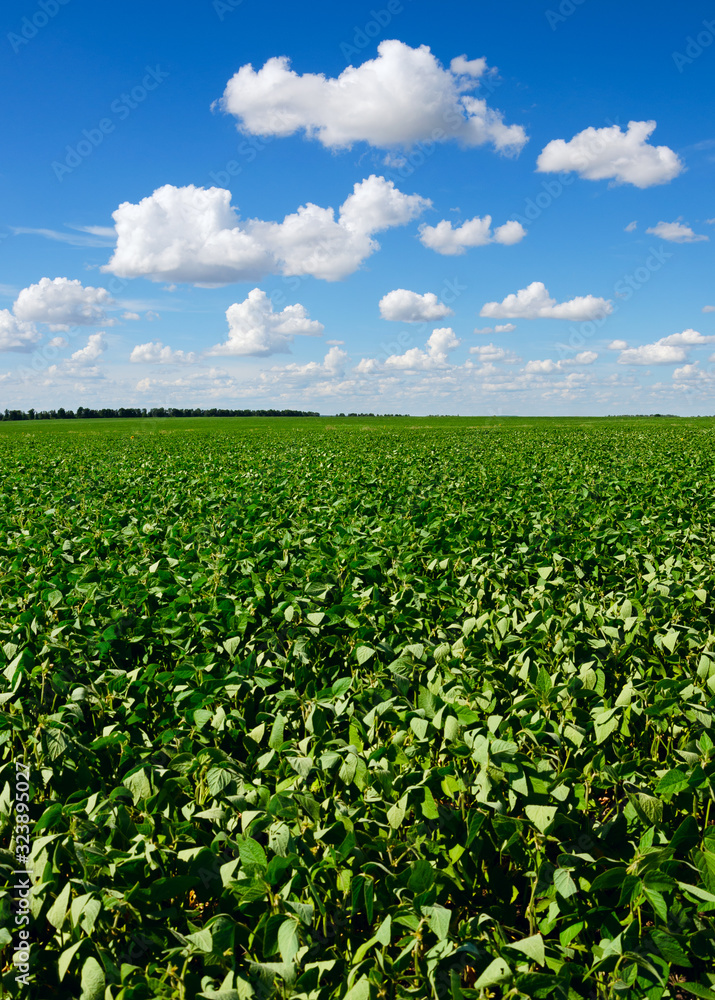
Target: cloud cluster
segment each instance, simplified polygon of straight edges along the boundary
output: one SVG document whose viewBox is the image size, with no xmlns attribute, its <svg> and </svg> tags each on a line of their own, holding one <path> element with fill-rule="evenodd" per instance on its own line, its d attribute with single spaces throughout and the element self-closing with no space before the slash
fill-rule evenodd
<svg viewBox="0 0 715 1000">
<path fill-rule="evenodd" d="M 25 322 L 39 322 L 48 324 L 51 330 L 68 330 L 71 326 L 88 325 L 111 324 L 112 320 L 107 320 L 105 308 L 114 304 L 110 294 L 106 289 L 82 285 L 78 279 L 58 278 L 50 279 L 44 276 L 39 282 L 21 290 L 12 308 L 18 319 Z"/>
<path fill-rule="evenodd" d="M 424 224 L 419 227 L 420 240 L 424 246 L 428 247 L 443 255 L 462 255 L 467 248 L 496 243 L 511 245 L 517 243 L 527 234 L 521 223 L 511 220 L 491 231 L 492 217 L 488 215 L 482 218 L 476 216 L 454 229 L 450 220 L 442 220 L 435 227 Z"/>
<path fill-rule="evenodd" d="M 337 220 L 333 209 L 307 203 L 279 223 L 256 220 L 240 221 L 227 189 L 163 186 L 136 204 L 125 202 L 114 212 L 118 243 L 110 262 L 101 269 L 125 277 L 145 277 L 155 281 L 187 282 L 205 286 L 220 286 L 234 282 L 259 280 L 267 274 L 308 275 L 330 281 L 339 280 L 354 272 L 379 246 L 372 234 L 410 222 L 432 203 L 416 194 L 406 196 L 385 178 L 373 175 L 358 183 L 340 207 Z"/>
<path fill-rule="evenodd" d="M 669 182 L 681 173 L 685 166 L 675 152 L 666 146 L 652 146 L 647 141 L 656 126 L 656 121 L 630 121 L 625 132 L 617 125 L 597 129 L 589 126 L 570 140 L 554 139 L 546 145 L 537 159 L 537 171 L 544 172 L 576 171 L 582 178 L 590 180 L 611 179 L 613 184 L 629 183 L 641 189 Z"/>
<path fill-rule="evenodd" d="M 290 353 L 290 345 L 295 335 L 320 336 L 324 329 L 323 324 L 310 319 L 304 306 L 300 304 L 289 305 L 279 312 L 274 312 L 273 304 L 264 291 L 254 288 L 243 302 L 233 304 L 225 311 L 229 326 L 228 340 L 211 348 L 206 355 L 249 356 L 267 356 L 279 353 Z"/>
<path fill-rule="evenodd" d="M 524 370 L 526 374 L 548 374 L 573 367 L 592 364 L 598 359 L 598 353 L 591 351 L 585 351 L 578 353 L 571 358 L 567 358 L 556 361 L 551 359 L 535 360 L 528 361 Z"/>
<path fill-rule="evenodd" d="M 1 309 L 0 314 L 0 351 L 28 351 L 40 339 L 40 335 L 33 324 L 21 321 L 7 309 Z"/>
<path fill-rule="evenodd" d="M 715 343 L 715 336 L 705 336 L 691 328 L 681 332 L 664 337 L 653 343 L 623 350 L 618 357 L 618 363 L 623 364 L 644 366 L 649 365 L 681 363 L 687 360 L 690 348 Z"/>
<path fill-rule="evenodd" d="M 433 330 L 423 349 L 416 347 L 411 348 L 401 355 L 391 355 L 386 358 L 383 366 L 376 358 L 363 358 L 354 370 L 359 374 L 364 375 L 377 373 L 381 371 L 424 371 L 443 368 L 448 365 L 448 353 L 458 347 L 460 343 L 452 328 L 446 327 Z"/>
<path fill-rule="evenodd" d="M 659 221 L 657 225 L 646 229 L 646 233 L 655 235 L 664 240 L 677 243 L 681 243 L 705 241 L 709 240 L 708 235 L 700 235 L 695 233 L 692 228 L 678 221 L 670 222 Z"/>
<path fill-rule="evenodd" d="M 298 74 L 290 68 L 290 60 L 284 56 L 271 58 L 256 72 L 251 64 L 243 65 L 227 84 L 220 106 L 238 119 L 238 128 L 248 134 L 285 137 L 301 131 L 331 149 L 348 148 L 360 140 L 380 149 L 408 148 L 419 142 L 456 140 L 461 146 L 474 147 L 490 143 L 499 153 L 517 154 L 528 139 L 522 126 L 505 124 L 501 113 L 488 107 L 486 101 L 472 95 L 488 68 L 484 59 L 467 60 L 465 56 L 455 58 L 446 70 L 424 44 L 415 49 L 395 39 L 380 42 L 377 57 L 343 71 L 336 79 L 313 73 Z"/>
<path fill-rule="evenodd" d="M 404 322 L 430 322 L 442 319 L 453 314 L 453 310 L 439 300 L 435 293 L 429 292 L 422 294 L 400 288 L 387 293 L 379 302 L 380 316 L 386 320 Z"/>
<path fill-rule="evenodd" d="M 176 350 L 164 345 L 160 340 L 135 346 L 130 354 L 129 361 L 133 363 L 163 364 L 194 363 L 198 356 L 193 352 L 185 352 L 181 350 Z"/>
<path fill-rule="evenodd" d="M 550 294 L 542 282 L 535 281 L 525 288 L 509 295 L 501 302 L 488 302 L 481 309 L 480 316 L 491 318 L 512 318 L 531 319 L 542 318 L 578 321 L 594 319 L 610 314 L 613 310 L 612 302 L 592 295 L 577 297 L 559 304 Z"/>
</svg>

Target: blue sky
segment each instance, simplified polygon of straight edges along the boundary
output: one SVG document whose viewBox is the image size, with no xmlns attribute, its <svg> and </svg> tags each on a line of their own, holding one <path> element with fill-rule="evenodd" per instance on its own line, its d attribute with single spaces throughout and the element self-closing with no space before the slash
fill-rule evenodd
<svg viewBox="0 0 715 1000">
<path fill-rule="evenodd" d="M 110 10 L 83 0 L 11 2 L 3 5 L 0 71 L 5 142 L 0 157 L 0 406 L 27 408 L 135 405 L 297 407 L 322 411 L 502 414 L 663 412 L 712 413 L 715 388 L 715 295 L 713 275 L 715 137 L 709 97 L 715 90 L 715 10 L 707 3 L 524 2 L 427 4 L 419 0 L 311 5 L 234 0 L 142 5 L 130 0 Z"/>
</svg>

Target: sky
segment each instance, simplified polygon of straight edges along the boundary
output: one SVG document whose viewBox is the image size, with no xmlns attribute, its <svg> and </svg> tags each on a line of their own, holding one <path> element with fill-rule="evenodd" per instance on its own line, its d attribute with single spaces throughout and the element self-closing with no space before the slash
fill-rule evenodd
<svg viewBox="0 0 715 1000">
<path fill-rule="evenodd" d="M 0 100 L 4 141 L 0 150 L 0 409 L 142 406 L 289 408 L 338 412 L 500 415 L 667 413 L 715 413 L 714 167 L 715 9 L 710 3 L 568 0 L 312 2 L 309 6 L 269 0 L 202 0 L 101 5 L 84 0 L 6 0 L 0 15 Z"/>
</svg>

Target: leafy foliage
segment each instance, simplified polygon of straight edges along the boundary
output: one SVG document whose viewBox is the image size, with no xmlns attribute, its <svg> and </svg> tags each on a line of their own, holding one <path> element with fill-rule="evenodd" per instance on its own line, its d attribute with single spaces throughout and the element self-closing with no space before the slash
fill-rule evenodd
<svg viewBox="0 0 715 1000">
<path fill-rule="evenodd" d="M 30 764 L 33 808 L 32 975 L 40 996 L 117 999 L 290 997 L 302 1000 L 501 997 L 715 997 L 715 826 L 711 821 L 715 771 L 713 591 L 715 433 L 711 422 L 455 423 L 422 428 L 396 421 L 359 424 L 225 423 L 204 418 L 162 433 L 160 422 L 84 423 L 80 429 L 4 423 L 0 443 L 6 486 L 0 502 L 0 639 L 6 663 L 0 677 L 0 823 L 10 844 L 15 759 Z M 3 925 L 10 928 L 14 853 L 1 851 Z M 11 997 L 20 994 L 7 964 L 2 982 Z"/>
</svg>

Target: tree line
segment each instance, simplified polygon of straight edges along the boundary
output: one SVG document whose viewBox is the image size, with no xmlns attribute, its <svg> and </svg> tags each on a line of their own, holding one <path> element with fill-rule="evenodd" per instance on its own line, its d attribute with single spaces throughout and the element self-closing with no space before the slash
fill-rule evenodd
<svg viewBox="0 0 715 1000">
<path fill-rule="evenodd" d="M 207 417 L 320 417 L 320 413 L 313 411 L 304 411 L 293 409 L 238 409 L 216 408 L 205 409 L 195 408 L 155 407 L 150 409 L 135 407 L 105 408 L 92 408 L 81 406 L 75 411 L 62 408 L 47 410 L 36 410 L 32 408 L 27 411 L 5 409 L 2 417 L 2 421 L 108 418 Z"/>
</svg>

